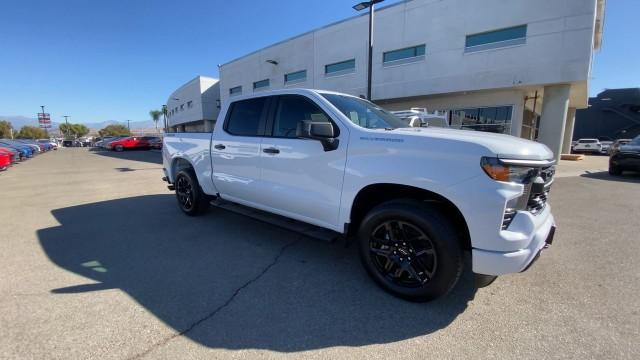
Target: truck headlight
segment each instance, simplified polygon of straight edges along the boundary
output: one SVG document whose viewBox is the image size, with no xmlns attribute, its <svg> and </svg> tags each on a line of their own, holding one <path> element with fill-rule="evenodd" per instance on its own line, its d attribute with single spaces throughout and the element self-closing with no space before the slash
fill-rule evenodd
<svg viewBox="0 0 640 360">
<path fill-rule="evenodd" d="M 502 164 L 497 158 L 489 157 L 482 157 L 481 162 L 481 166 L 482 168 L 488 176 L 497 181 L 524 184 L 528 183 L 531 178 L 536 175 L 536 168 L 525 166 L 518 166 Z"/>
</svg>

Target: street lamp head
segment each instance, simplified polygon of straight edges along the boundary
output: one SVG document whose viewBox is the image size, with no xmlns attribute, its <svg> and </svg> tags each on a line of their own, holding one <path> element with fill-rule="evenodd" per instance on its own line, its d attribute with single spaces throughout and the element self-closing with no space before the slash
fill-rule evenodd
<svg viewBox="0 0 640 360">
<path fill-rule="evenodd" d="M 385 0 L 371 0 L 369 1 L 365 1 L 357 4 L 353 6 L 353 9 L 357 11 L 360 11 L 368 8 L 375 4 L 383 2 Z"/>
</svg>

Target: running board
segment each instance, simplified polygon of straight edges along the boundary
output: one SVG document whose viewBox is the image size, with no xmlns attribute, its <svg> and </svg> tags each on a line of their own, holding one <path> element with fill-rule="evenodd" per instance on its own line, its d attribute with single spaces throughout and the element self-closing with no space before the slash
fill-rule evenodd
<svg viewBox="0 0 640 360">
<path fill-rule="evenodd" d="M 213 206 L 242 215 L 273 225 L 319 240 L 327 242 L 334 242 L 343 235 L 336 232 L 320 227 L 264 211 L 252 208 L 224 200 L 218 197 L 210 202 Z"/>
</svg>

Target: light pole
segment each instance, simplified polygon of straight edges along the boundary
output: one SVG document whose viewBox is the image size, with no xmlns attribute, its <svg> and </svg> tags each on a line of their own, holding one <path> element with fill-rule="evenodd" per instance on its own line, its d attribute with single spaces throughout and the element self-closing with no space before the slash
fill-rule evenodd
<svg viewBox="0 0 640 360">
<path fill-rule="evenodd" d="M 353 6 L 353 10 L 360 11 L 369 8 L 369 45 L 368 52 L 367 87 L 367 99 L 371 101 L 372 83 L 372 69 L 373 47 L 373 31 L 374 5 L 382 2 L 385 0 L 372 0 L 368 1 L 362 2 Z"/>
</svg>

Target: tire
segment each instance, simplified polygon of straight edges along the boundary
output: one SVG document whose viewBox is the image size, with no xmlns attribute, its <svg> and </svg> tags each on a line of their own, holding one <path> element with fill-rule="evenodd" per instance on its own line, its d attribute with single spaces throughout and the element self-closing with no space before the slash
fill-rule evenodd
<svg viewBox="0 0 640 360">
<path fill-rule="evenodd" d="M 190 169 L 186 169 L 178 172 L 175 182 L 176 199 L 181 210 L 186 214 L 190 216 L 195 216 L 204 213 L 209 206 L 209 197 L 204 193 L 199 185 L 195 173 Z"/>
<path fill-rule="evenodd" d="M 121 145 L 116 145 L 114 149 L 116 150 L 114 151 L 121 152 L 124 150 L 124 147 Z"/>
<path fill-rule="evenodd" d="M 358 245 L 362 263 L 369 274 L 383 289 L 396 296 L 411 301 L 420 302 L 429 301 L 445 295 L 454 288 L 461 275 L 463 267 L 463 255 L 459 240 L 454 227 L 436 207 L 417 200 L 394 200 L 382 204 L 371 210 L 360 224 L 358 235 Z"/>
<path fill-rule="evenodd" d="M 619 176 L 621 175 L 623 170 L 618 166 L 614 164 L 610 163 L 609 165 L 609 169 L 608 171 L 610 175 Z"/>
</svg>

